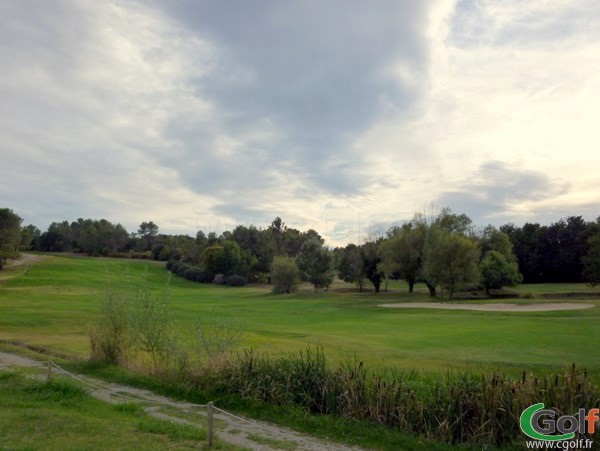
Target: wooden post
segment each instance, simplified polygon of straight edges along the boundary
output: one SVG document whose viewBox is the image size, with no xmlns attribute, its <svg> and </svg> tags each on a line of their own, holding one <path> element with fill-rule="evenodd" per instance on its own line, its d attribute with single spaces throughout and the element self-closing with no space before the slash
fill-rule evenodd
<svg viewBox="0 0 600 451">
<path fill-rule="evenodd" d="M 48 361 L 47 364 L 47 371 L 46 378 L 48 383 L 51 381 L 52 369 L 51 361 Z"/>
<path fill-rule="evenodd" d="M 212 447 L 213 441 L 213 402 L 208 402 L 207 407 L 207 445 L 208 447 Z"/>
</svg>

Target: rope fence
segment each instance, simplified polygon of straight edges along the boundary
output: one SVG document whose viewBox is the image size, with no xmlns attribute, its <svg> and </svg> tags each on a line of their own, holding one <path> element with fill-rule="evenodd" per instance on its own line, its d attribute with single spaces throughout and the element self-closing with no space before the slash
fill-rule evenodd
<svg viewBox="0 0 600 451">
<path fill-rule="evenodd" d="M 146 398 L 137 398 L 113 391 L 106 387 L 102 387 L 66 370 L 50 360 L 45 364 L 31 365 L 41 368 L 45 366 L 46 372 L 46 382 L 52 379 L 53 370 L 59 373 L 66 375 L 91 388 L 98 391 L 102 391 L 112 396 L 131 401 L 183 408 L 207 408 L 207 446 L 212 448 L 214 437 L 214 413 L 215 411 L 241 422 L 249 424 L 256 428 L 264 430 L 276 436 L 281 436 L 281 431 L 264 425 L 256 421 L 250 420 L 233 414 L 225 410 L 214 406 L 213 401 L 206 404 L 187 403 L 155 400 Z M 339 448 L 329 444 L 315 442 L 300 436 L 295 436 L 294 440 L 300 441 L 321 449 L 338 450 Z M 0 355 L 8 356 L 0 351 Z"/>
</svg>

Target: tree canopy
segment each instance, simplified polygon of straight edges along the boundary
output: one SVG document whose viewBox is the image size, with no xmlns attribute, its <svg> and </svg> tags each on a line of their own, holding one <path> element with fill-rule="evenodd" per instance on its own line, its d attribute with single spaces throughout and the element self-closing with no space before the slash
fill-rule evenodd
<svg viewBox="0 0 600 451">
<path fill-rule="evenodd" d="M 2 208 L 0 211 L 0 270 L 4 267 L 7 259 L 17 257 L 22 238 L 21 225 L 22 219 L 10 209 L 6 208 Z"/>
</svg>

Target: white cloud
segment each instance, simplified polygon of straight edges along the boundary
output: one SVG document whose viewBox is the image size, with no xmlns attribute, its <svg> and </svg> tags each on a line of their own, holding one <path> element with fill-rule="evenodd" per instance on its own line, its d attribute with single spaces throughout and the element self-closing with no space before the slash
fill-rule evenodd
<svg viewBox="0 0 600 451">
<path fill-rule="evenodd" d="M 538 1 L 525 3 L 515 2 L 460 2 L 455 10 L 443 8 L 430 27 L 443 33 L 431 33 L 431 65 L 422 82 L 423 96 L 411 115 L 388 118 L 374 125 L 356 144 L 363 150 L 373 149 L 371 163 L 382 177 L 397 182 L 398 186 L 388 190 L 376 189 L 380 196 L 397 199 L 393 202 L 400 211 L 409 203 L 415 210 L 448 192 L 459 191 L 486 161 L 499 160 L 521 170 L 547 174 L 558 185 L 568 181 L 570 190 L 558 194 L 551 189 L 543 199 L 519 199 L 516 191 L 508 209 L 491 213 L 488 218 L 495 216 L 507 220 L 535 219 L 536 214 L 554 204 L 576 215 L 578 206 L 596 200 L 600 179 L 591 169 L 600 163 L 598 152 L 600 105 L 592 99 L 600 97 L 600 31 L 581 25 L 594 23 L 600 16 L 600 8 L 593 2 Z M 499 191 L 503 182 L 497 181 Z"/>
<path fill-rule="evenodd" d="M 359 3 L 349 9 L 344 1 L 320 3 L 263 1 L 261 10 L 249 5 L 233 9 L 222 3 L 196 2 L 74 1 L 37 2 L 25 0 L 3 4 L 4 25 L 0 31 L 0 54 L 3 64 L 0 92 L 0 201 L 42 227 L 54 220 L 101 217 L 124 223 L 130 230 L 143 220 L 155 220 L 163 230 L 194 233 L 197 228 L 224 228 L 251 221 L 263 226 L 278 214 L 292 227 L 317 229 L 338 244 L 377 223 L 390 223 L 408 218 L 437 201 L 472 202 L 476 222 L 546 218 L 549 211 L 593 214 L 600 180 L 593 169 L 599 162 L 600 78 L 600 4 L 594 0 L 545 0 L 492 2 L 475 0 L 390 1 Z M 498 174 L 521 181 L 529 175 L 548 188 L 540 196 L 523 195 L 516 189 L 509 192 Z M 495 211 L 483 208 L 480 199 L 505 195 Z M 486 183 L 481 168 L 498 168 Z M 485 195 L 466 196 L 468 190 L 485 189 Z"/>
</svg>

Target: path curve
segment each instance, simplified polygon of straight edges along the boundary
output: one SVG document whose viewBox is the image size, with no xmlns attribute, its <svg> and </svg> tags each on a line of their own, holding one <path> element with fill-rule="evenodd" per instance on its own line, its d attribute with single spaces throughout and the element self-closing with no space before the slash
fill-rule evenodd
<svg viewBox="0 0 600 451">
<path fill-rule="evenodd" d="M 230 444 L 255 450 L 271 450 L 282 449 L 282 446 L 271 446 L 256 442 L 252 437 L 285 445 L 296 450 L 318 451 L 323 450 L 360 451 L 361 448 L 332 443 L 279 426 L 264 422 L 245 418 L 239 415 L 235 415 L 215 412 L 215 436 L 221 440 Z M 164 396 L 142 389 L 108 382 L 78 374 L 71 375 L 87 385 L 88 393 L 99 400 L 115 404 L 125 402 L 138 402 L 149 415 L 159 419 L 201 427 L 206 424 L 206 411 L 194 404 L 176 401 Z M 0 371 L 13 367 L 35 367 L 45 371 L 48 363 L 31 359 L 10 353 L 0 352 Z M 52 371 L 61 372 L 55 369 Z"/>
<path fill-rule="evenodd" d="M 415 308 L 434 309 L 457 310 L 489 311 L 498 312 L 535 312 L 558 311 L 586 309 L 594 307 L 594 304 L 584 303 L 548 303 L 526 304 L 492 303 L 494 304 L 467 304 L 447 303 L 425 302 L 416 302 L 412 303 L 380 304 L 379 307 L 392 308 Z"/>
</svg>

